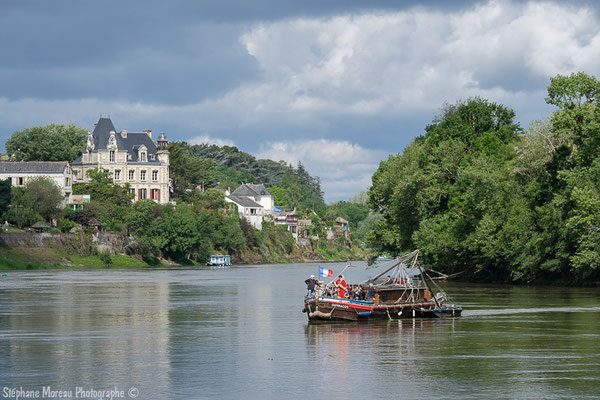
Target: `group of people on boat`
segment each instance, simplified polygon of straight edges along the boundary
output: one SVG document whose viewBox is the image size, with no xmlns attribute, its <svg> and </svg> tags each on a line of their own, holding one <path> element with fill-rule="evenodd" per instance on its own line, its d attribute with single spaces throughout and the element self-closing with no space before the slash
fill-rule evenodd
<svg viewBox="0 0 600 400">
<path fill-rule="evenodd" d="M 372 301 L 375 297 L 375 290 L 373 285 L 371 282 L 366 292 L 363 287 L 364 286 L 358 285 L 349 286 L 341 273 L 333 283 L 332 281 L 333 291 L 333 295 L 338 298 L 347 299 Z M 315 292 L 317 287 L 323 287 L 322 282 L 316 280 L 315 276 L 311 275 L 305 282 L 307 286 L 307 297 L 315 297 Z"/>
<path fill-rule="evenodd" d="M 413 284 L 412 278 L 411 278 L 408 274 L 403 277 L 399 276 L 394 279 L 389 275 L 385 278 L 387 278 L 385 282 L 384 281 L 384 285 L 397 285 L 408 286 L 412 286 Z"/>
</svg>

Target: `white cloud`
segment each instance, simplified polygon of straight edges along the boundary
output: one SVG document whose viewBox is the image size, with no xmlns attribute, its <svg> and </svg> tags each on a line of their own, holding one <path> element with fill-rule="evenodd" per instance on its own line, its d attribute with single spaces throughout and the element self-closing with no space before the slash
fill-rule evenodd
<svg viewBox="0 0 600 400">
<path fill-rule="evenodd" d="M 3 119 L 29 121 L 28 112 L 37 120 L 42 114 L 59 115 L 96 115 L 103 110 L 132 115 L 131 119 L 142 121 L 177 121 L 211 135 L 218 129 L 256 127 L 280 134 L 289 126 L 311 127 L 322 124 L 326 132 L 328 124 L 321 121 L 350 117 L 383 117 L 401 121 L 418 112 L 431 114 L 443 104 L 476 95 L 524 108 L 524 112 L 543 105 L 544 87 L 524 88 L 513 83 L 533 78 L 541 79 L 546 85 L 550 76 L 582 70 L 592 74 L 600 73 L 600 21 L 592 9 L 549 2 L 520 3 L 489 1 L 466 11 L 443 12 L 426 8 L 417 8 L 396 12 L 377 12 L 321 18 L 297 18 L 256 25 L 241 36 L 240 41 L 264 72 L 258 81 L 244 83 L 219 96 L 191 104 L 179 105 L 152 104 L 119 100 L 76 99 L 60 100 L 23 99 L 14 101 L 2 100 L 3 106 L 14 109 L 14 114 L 5 113 Z"/>
<path fill-rule="evenodd" d="M 369 150 L 357 144 L 346 141 L 335 141 L 324 139 L 315 139 L 317 140 L 279 142 L 275 142 L 263 145 L 256 157 L 271 159 L 277 161 L 285 161 L 295 166 L 300 162 L 305 166 L 311 175 L 320 177 L 322 181 L 322 190 L 326 193 L 329 200 L 338 200 L 347 199 L 358 192 L 367 190 L 371 183 L 371 177 L 380 162 L 387 154 L 382 151 Z"/>
<path fill-rule="evenodd" d="M 191 144 L 213 144 L 219 146 L 235 146 L 235 144 L 232 140 L 219 138 L 214 138 L 207 135 L 200 135 L 202 136 L 197 136 L 187 140 Z"/>
<path fill-rule="evenodd" d="M 489 1 L 461 11 L 441 11 L 424 7 L 395 12 L 368 12 L 320 18 L 294 18 L 259 24 L 248 29 L 240 38 L 240 42 L 262 71 L 257 80 L 242 83 L 223 94 L 194 103 L 181 105 L 151 104 L 119 98 L 115 100 L 85 99 L 50 100 L 0 98 L 0 124 L 25 127 L 48 122 L 72 121 L 82 126 L 90 126 L 102 112 L 121 116 L 114 122 L 126 129 L 161 129 L 162 124 L 175 125 L 192 138 L 168 136 L 170 140 L 213 141 L 221 144 L 274 142 L 263 146 L 260 152 L 274 159 L 282 158 L 294 163 L 301 160 L 312 173 L 320 175 L 328 198 L 339 198 L 343 192 L 368 186 L 367 176 L 386 155 L 366 148 L 388 146 L 390 153 L 396 152 L 418 132 L 402 130 L 418 116 L 431 116 L 418 124 L 423 127 L 443 104 L 477 95 L 512 107 L 525 127 L 533 119 L 543 118 L 549 109 L 543 101 L 549 77 L 581 70 L 594 75 L 600 74 L 600 19 L 591 7 L 553 2 Z M 339 129 L 356 121 L 364 122 L 358 137 Z M 381 120 L 390 121 L 398 127 L 395 131 L 374 129 L 370 124 Z M 230 139 L 217 139 L 226 130 Z M 260 133 L 261 139 L 249 137 Z"/>
</svg>

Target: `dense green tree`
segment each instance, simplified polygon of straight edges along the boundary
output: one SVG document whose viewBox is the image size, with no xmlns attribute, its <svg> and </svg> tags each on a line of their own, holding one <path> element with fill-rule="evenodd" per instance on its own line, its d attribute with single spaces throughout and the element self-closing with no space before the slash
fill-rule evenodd
<svg viewBox="0 0 600 400">
<path fill-rule="evenodd" d="M 121 205 L 129 205 L 133 199 L 133 195 L 129 191 L 129 184 L 119 185 L 114 183 L 111 172 L 104 169 L 96 169 L 87 171 L 89 183 L 78 183 L 73 185 L 73 194 L 89 194 L 92 201 L 108 204 Z"/>
<path fill-rule="evenodd" d="M 268 188 L 269 192 L 273 195 L 274 200 L 274 204 L 279 207 L 280 207 L 287 204 L 287 193 L 285 188 L 277 186 L 273 186 Z"/>
<path fill-rule="evenodd" d="M 184 142 L 169 142 L 170 177 L 173 181 L 173 197 L 187 200 L 199 187 L 203 188 L 212 187 L 216 184 L 213 160 L 205 158 L 196 158 L 191 156 L 189 146 Z"/>
<path fill-rule="evenodd" d="M 67 125 L 57 124 L 50 124 L 46 126 L 27 128 L 21 131 L 14 132 L 10 138 L 6 141 L 5 146 L 8 154 L 16 160 L 29 161 L 74 161 L 77 157 L 81 156 L 85 143 L 87 131 L 72 124 Z"/>
<path fill-rule="evenodd" d="M 351 231 L 353 231 L 357 228 L 359 223 L 366 218 L 369 212 L 368 206 L 350 202 L 343 201 L 339 201 L 328 205 L 325 217 L 330 219 L 334 219 L 337 217 L 341 217 L 347 220 L 349 223 Z"/>
<path fill-rule="evenodd" d="M 225 200 L 225 192 L 215 189 L 210 188 L 202 192 L 196 191 L 189 199 L 192 204 L 197 208 L 204 211 L 217 211 L 223 209 L 227 207 Z"/>
<path fill-rule="evenodd" d="M 37 177 L 29 180 L 24 187 L 16 187 L 12 188 L 12 198 L 10 206 L 5 215 L 8 221 L 16 224 L 21 227 L 29 226 L 37 221 L 44 220 L 49 222 L 60 217 L 62 213 L 62 208 L 63 196 L 60 188 L 52 179 L 45 177 Z"/>
<path fill-rule="evenodd" d="M 290 210 L 295 208 L 299 210 L 312 209 L 322 212 L 326 211 L 319 178 L 310 176 L 303 164 L 299 163 L 296 168 L 282 161 L 277 162 L 272 160 L 258 159 L 251 155 L 241 151 L 233 146 L 219 146 L 206 144 L 190 146 L 186 144 L 184 146 L 192 157 L 211 159 L 216 166 L 218 184 L 223 188 L 229 187 L 233 189 L 243 183 L 260 183 L 269 188 L 273 187 L 282 188 L 283 192 L 277 190 L 276 203 L 280 206 Z"/>
<path fill-rule="evenodd" d="M 379 168 L 373 176 L 373 185 L 369 193 L 368 203 L 372 209 L 381 213 L 384 219 L 374 222 L 374 229 L 368 236 L 369 241 L 378 252 L 397 253 L 417 247 L 422 248 L 425 261 L 435 264 L 443 263 L 445 271 L 452 272 L 469 268 L 472 260 L 477 259 L 477 267 L 472 273 L 497 274 L 497 260 L 499 248 L 497 242 L 482 240 L 500 234 L 502 217 L 497 215 L 505 204 L 506 182 L 511 180 L 505 165 L 514 156 L 513 143 L 517 141 L 520 129 L 512 120 L 514 112 L 504 107 L 478 98 L 462 103 L 445 107 L 442 115 L 426 128 L 426 134 L 412 142 L 402 155 L 393 156 L 381 163 Z"/>
<path fill-rule="evenodd" d="M 400 154 L 382 162 L 374 175 L 368 201 L 369 206 L 381 215 L 368 237 L 375 250 L 397 252 L 417 247 L 422 249 L 422 260 L 448 273 L 460 272 L 466 277 L 496 281 L 594 283 L 600 279 L 600 117 L 597 105 L 600 85 L 596 79 L 584 73 L 552 77 L 546 101 L 558 107 L 550 121 L 533 123 L 525 133 L 512 121 L 514 113 L 501 106 L 477 98 L 444 109 L 443 114 L 427 127 L 425 136 L 417 138 Z"/>
<path fill-rule="evenodd" d="M 10 205 L 7 211 L 4 215 L 5 219 L 9 222 L 16 225 L 21 228 L 33 225 L 35 222 L 43 220 L 43 218 L 37 211 L 37 205 L 31 193 L 27 191 L 22 187 L 12 187 L 12 197 Z"/>
<path fill-rule="evenodd" d="M 176 259 L 186 258 L 191 259 L 192 253 L 196 247 L 199 239 L 199 235 L 197 229 L 197 223 L 193 212 L 189 206 L 183 205 L 179 205 L 168 212 L 165 218 L 164 230 L 162 235 L 165 240 L 164 251 L 170 256 Z"/>
<path fill-rule="evenodd" d="M 12 195 L 11 194 L 11 179 L 6 179 L 4 180 L 0 180 L 0 216 L 5 212 L 6 212 L 10 203 Z"/>
<path fill-rule="evenodd" d="M 548 91 L 547 103 L 555 105 L 559 108 L 552 116 L 553 129 L 564 134 L 570 135 L 577 149 L 577 159 L 580 164 L 585 166 L 590 165 L 597 156 L 600 149 L 600 111 L 598 107 L 600 92 L 600 82 L 594 77 L 581 72 L 566 76 L 558 75 L 550 80 L 551 82 Z"/>
</svg>

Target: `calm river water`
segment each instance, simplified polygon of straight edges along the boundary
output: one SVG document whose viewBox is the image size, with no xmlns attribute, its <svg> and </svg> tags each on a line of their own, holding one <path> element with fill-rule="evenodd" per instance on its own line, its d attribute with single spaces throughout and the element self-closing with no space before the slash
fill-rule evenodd
<svg viewBox="0 0 600 400">
<path fill-rule="evenodd" d="M 102 390 L 117 389 L 117 398 L 161 399 L 401 399 L 525 399 L 600 399 L 600 289 L 590 289 L 447 284 L 446 289 L 455 303 L 466 307 L 462 318 L 442 320 L 412 320 L 310 325 L 301 310 L 305 288 L 303 280 L 318 271 L 318 264 L 232 267 L 228 269 L 162 270 L 122 270 L 9 272 L 0 278 L 0 398 L 15 398 L 20 393 L 38 390 L 41 399 L 44 387 L 79 394 L 79 398 L 99 398 Z M 372 274 L 358 266 L 344 273 L 349 281 L 360 280 Z M 322 264 L 339 272 L 343 264 Z"/>
</svg>

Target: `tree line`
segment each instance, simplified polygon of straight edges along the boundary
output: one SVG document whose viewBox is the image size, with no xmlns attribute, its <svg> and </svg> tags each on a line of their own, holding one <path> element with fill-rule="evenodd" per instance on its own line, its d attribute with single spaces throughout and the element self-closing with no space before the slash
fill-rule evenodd
<svg viewBox="0 0 600 400">
<path fill-rule="evenodd" d="M 368 205 L 382 216 L 369 235 L 369 242 L 377 251 L 396 253 L 419 247 L 426 263 L 438 270 L 476 280 L 531 283 L 596 284 L 600 281 L 600 120 L 600 81 L 582 72 L 567 76 L 559 75 L 550 79 L 546 101 L 557 108 L 548 120 L 535 122 L 525 131 L 514 120 L 515 112 L 507 107 L 476 97 L 444 107 L 440 116 L 425 128 L 425 134 L 414 139 L 401 154 L 391 156 L 380 164 L 372 179 L 373 184 L 368 194 Z"/>
<path fill-rule="evenodd" d="M 89 194 L 92 200 L 77 211 L 63 207 L 61 189 L 49 179 L 42 177 L 29 180 L 24 187 L 11 187 L 9 181 L 0 182 L 0 215 L 10 223 L 22 228 L 28 227 L 39 221 L 58 221 L 57 229 L 67 232 L 77 224 L 84 226 L 100 223 L 105 230 L 133 235 L 138 239 L 145 259 L 151 263 L 162 257 L 184 262 L 205 262 L 211 253 L 226 253 L 238 258 L 252 258 L 255 254 L 258 260 L 282 260 L 294 253 L 294 239 L 286 228 L 265 222 L 262 231 L 258 231 L 239 217 L 235 206 L 224 201 L 224 191 L 211 188 L 217 187 L 234 189 L 244 182 L 265 183 L 274 196 L 276 206 L 289 211 L 295 209 L 299 216 L 313 219 L 315 223 L 310 233 L 323 239 L 315 244 L 316 250 L 326 257 L 336 256 L 336 249 L 328 249 L 325 229 L 332 226 L 336 216 L 343 216 L 355 227 L 358 216 L 369 212 L 364 200 L 361 205 L 342 202 L 329 206 L 325 205 L 319 179 L 311 176 L 301 163 L 294 167 L 282 161 L 260 160 L 231 146 L 190 145 L 176 141 L 169 144 L 170 160 L 170 176 L 173 181 L 172 199 L 177 204 L 159 205 L 149 200 L 133 203 L 128 184 L 116 185 L 110 172 L 102 169 L 88 171 L 88 183 L 73 184 L 73 194 Z M 15 161 L 72 161 L 82 154 L 87 132 L 73 125 L 50 124 L 44 127 L 29 128 L 14 133 L 6 143 L 8 157 Z M 360 243 L 364 246 L 364 232 Z"/>
</svg>

